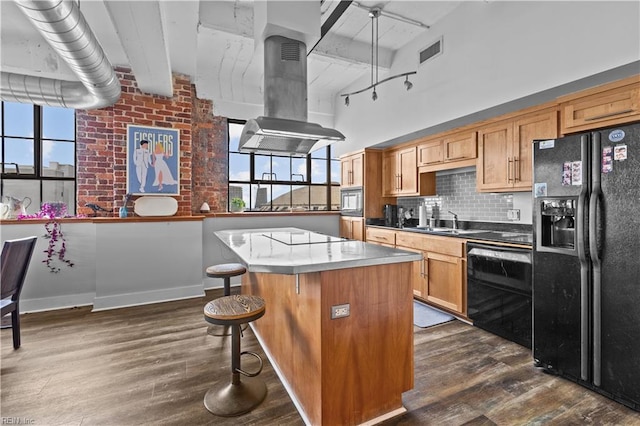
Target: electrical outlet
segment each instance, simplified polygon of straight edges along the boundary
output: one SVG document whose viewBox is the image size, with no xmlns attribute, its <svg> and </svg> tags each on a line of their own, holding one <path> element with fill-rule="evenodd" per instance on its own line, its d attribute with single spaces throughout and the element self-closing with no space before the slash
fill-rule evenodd
<svg viewBox="0 0 640 426">
<path fill-rule="evenodd" d="M 507 212 L 507 219 L 512 220 L 520 220 L 520 210 L 518 209 L 509 209 Z"/>
<path fill-rule="evenodd" d="M 350 316 L 350 304 L 343 304 L 341 305 L 335 305 L 331 307 L 331 318 L 334 319 Z"/>
</svg>

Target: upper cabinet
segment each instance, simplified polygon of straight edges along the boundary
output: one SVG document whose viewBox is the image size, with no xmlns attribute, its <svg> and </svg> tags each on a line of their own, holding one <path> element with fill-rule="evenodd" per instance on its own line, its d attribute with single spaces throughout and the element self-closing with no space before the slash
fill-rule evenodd
<svg viewBox="0 0 640 426">
<path fill-rule="evenodd" d="M 363 185 L 364 171 L 364 152 L 361 152 L 341 157 L 341 187 L 345 188 L 361 186 Z"/>
<path fill-rule="evenodd" d="M 566 134 L 585 131 L 603 127 L 627 123 L 640 120 L 640 76 L 632 77 L 559 98 L 561 115 L 561 133 Z"/>
<path fill-rule="evenodd" d="M 383 196 L 395 196 L 418 195 L 417 149 L 417 147 L 411 147 L 391 150 L 384 153 L 383 158 Z"/>
<path fill-rule="evenodd" d="M 558 124 L 556 107 L 533 112 L 495 123 L 490 124 L 478 131 L 477 188 L 480 192 L 497 192 L 530 191 L 532 184 L 532 140 L 537 139 L 552 139 L 558 137 Z"/>
<path fill-rule="evenodd" d="M 437 138 L 432 138 L 418 143 L 417 147 L 418 151 L 417 164 L 421 171 L 426 172 L 460 167 L 473 166 L 477 157 L 477 133 L 473 131 L 462 132 L 444 135 Z"/>
</svg>

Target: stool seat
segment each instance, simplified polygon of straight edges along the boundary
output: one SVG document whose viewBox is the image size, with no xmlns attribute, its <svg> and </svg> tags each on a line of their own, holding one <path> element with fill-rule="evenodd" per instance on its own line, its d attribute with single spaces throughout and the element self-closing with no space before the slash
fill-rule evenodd
<svg viewBox="0 0 640 426">
<path fill-rule="evenodd" d="M 205 320 L 210 323 L 220 325 L 234 325 L 246 323 L 256 320 L 263 316 L 265 312 L 265 302 L 261 297 L 250 295 L 233 295 L 229 296 L 224 296 L 209 302 L 205 305 L 204 310 Z"/>
<path fill-rule="evenodd" d="M 237 263 L 227 263 L 223 264 L 213 265 L 206 268 L 206 275 L 211 278 L 224 278 L 236 276 L 246 273 L 246 268 L 244 265 Z"/>
</svg>

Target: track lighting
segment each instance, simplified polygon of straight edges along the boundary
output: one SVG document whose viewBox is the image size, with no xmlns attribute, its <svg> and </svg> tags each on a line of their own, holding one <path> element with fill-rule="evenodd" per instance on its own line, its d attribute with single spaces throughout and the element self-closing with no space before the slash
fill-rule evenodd
<svg viewBox="0 0 640 426">
<path fill-rule="evenodd" d="M 402 77 L 406 77 L 404 83 L 405 88 L 408 92 L 414 85 L 408 80 L 408 76 L 417 73 L 416 71 L 407 72 L 389 77 L 382 80 L 378 80 L 378 19 L 382 11 L 380 8 L 374 8 L 369 11 L 369 16 L 371 19 L 372 28 L 371 33 L 371 84 L 363 89 L 354 92 L 339 94 L 345 98 L 345 105 L 349 107 L 349 96 L 363 92 L 373 88 L 372 99 L 375 102 L 378 98 L 376 90 L 376 86 L 391 80 Z"/>
<path fill-rule="evenodd" d="M 405 80 L 404 85 L 407 91 L 411 89 L 413 86 L 413 85 L 408 79 L 408 75 L 407 75 Z"/>
</svg>

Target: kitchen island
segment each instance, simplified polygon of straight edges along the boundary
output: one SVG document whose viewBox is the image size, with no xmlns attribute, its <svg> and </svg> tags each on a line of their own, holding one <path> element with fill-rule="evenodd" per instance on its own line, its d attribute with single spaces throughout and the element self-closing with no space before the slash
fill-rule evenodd
<svg viewBox="0 0 640 426">
<path fill-rule="evenodd" d="M 243 276 L 242 293 L 262 296 L 266 302 L 266 315 L 252 324 L 252 328 L 306 424 L 323 425 L 373 424 L 404 412 L 402 393 L 413 388 L 413 315 L 411 274 L 412 262 L 422 259 L 420 254 L 316 233 L 295 228 L 221 230 L 214 233 L 247 267 L 248 273 Z"/>
</svg>

